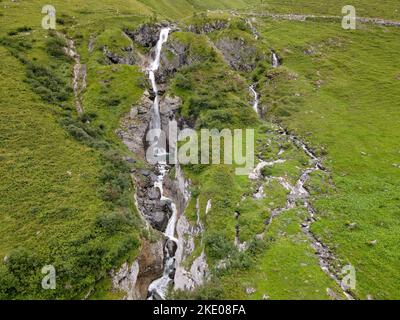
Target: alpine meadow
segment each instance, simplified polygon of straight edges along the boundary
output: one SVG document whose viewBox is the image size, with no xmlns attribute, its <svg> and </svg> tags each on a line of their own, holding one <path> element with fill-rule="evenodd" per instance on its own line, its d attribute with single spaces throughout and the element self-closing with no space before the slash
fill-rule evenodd
<svg viewBox="0 0 400 320">
<path fill-rule="evenodd" d="M 0 300 L 400 300 L 400 3 L 396 0 L 283 0 L 48 0 L 0 0 Z"/>
</svg>

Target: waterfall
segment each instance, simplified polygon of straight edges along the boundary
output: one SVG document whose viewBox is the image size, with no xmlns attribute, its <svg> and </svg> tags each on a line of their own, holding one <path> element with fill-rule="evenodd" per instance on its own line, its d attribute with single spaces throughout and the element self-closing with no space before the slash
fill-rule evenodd
<svg viewBox="0 0 400 320">
<path fill-rule="evenodd" d="M 171 28 L 163 28 L 161 30 L 159 39 L 156 46 L 156 54 L 155 58 L 150 65 L 148 70 L 149 78 L 151 82 L 152 88 L 155 94 L 155 98 L 153 108 L 153 115 L 150 128 L 153 129 L 161 129 L 161 124 L 159 107 L 159 103 L 158 90 L 155 77 L 155 73 L 159 68 L 160 64 L 161 52 L 163 44 L 167 42 L 169 33 Z"/>
<path fill-rule="evenodd" d="M 271 54 L 272 67 L 275 68 L 279 67 L 280 63 L 279 59 L 275 52 L 273 50 Z"/>
<path fill-rule="evenodd" d="M 258 114 L 259 110 L 258 111 L 259 99 L 258 94 L 255 90 L 255 88 L 254 90 L 255 85 L 251 85 L 253 86 L 250 86 L 250 90 L 252 93 L 254 97 L 254 101 L 253 106 L 254 111 Z"/>
<path fill-rule="evenodd" d="M 164 234 L 167 240 L 164 250 L 165 255 L 164 262 L 164 269 L 163 276 L 151 283 L 148 289 L 148 300 L 159 299 L 165 299 L 165 297 L 168 287 L 173 280 L 175 269 L 175 253 L 173 247 L 171 251 L 170 245 L 176 248 L 177 244 L 177 240 L 175 237 L 175 231 L 177 219 L 177 209 L 175 203 L 164 195 L 163 183 L 165 177 L 168 173 L 168 168 L 166 162 L 161 162 L 157 164 L 157 166 L 160 173 L 154 185 L 154 187 L 159 189 L 161 194 L 161 200 L 169 202 L 171 204 L 172 214 L 168 222 L 168 224 Z M 159 107 L 159 99 L 157 85 L 155 77 L 155 73 L 159 68 L 160 64 L 161 52 L 163 44 L 167 42 L 170 28 L 163 28 L 161 30 L 159 39 L 156 46 L 155 57 L 147 71 L 155 95 L 152 118 L 150 129 L 159 129 L 161 135 L 161 123 Z"/>
</svg>

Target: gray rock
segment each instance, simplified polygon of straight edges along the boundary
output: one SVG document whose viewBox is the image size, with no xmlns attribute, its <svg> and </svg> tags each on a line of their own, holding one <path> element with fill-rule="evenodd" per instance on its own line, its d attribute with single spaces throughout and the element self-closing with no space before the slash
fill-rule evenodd
<svg viewBox="0 0 400 320">
<path fill-rule="evenodd" d="M 143 96 L 141 100 L 138 105 L 133 105 L 130 112 L 124 116 L 121 122 L 120 129 L 117 130 L 116 133 L 123 141 L 130 151 L 131 151 L 138 156 L 136 157 L 145 158 L 145 151 L 146 147 L 144 142 L 146 133 L 151 117 L 152 102 L 147 96 Z"/>
<path fill-rule="evenodd" d="M 157 188 L 151 188 L 148 193 L 148 196 L 150 200 L 160 200 L 161 196 L 161 193 L 159 189 Z"/>
<path fill-rule="evenodd" d="M 213 21 L 210 21 L 204 24 L 200 25 L 191 25 L 187 28 L 189 32 L 197 33 L 198 34 L 206 34 L 211 33 L 215 31 L 222 30 L 228 27 L 228 22 L 223 20 L 217 20 Z"/>
<path fill-rule="evenodd" d="M 169 218 L 165 212 L 161 211 L 156 211 L 158 212 L 155 212 L 148 214 L 147 218 L 152 227 L 159 231 L 164 232 L 167 226 Z"/>
<path fill-rule="evenodd" d="M 105 46 L 103 49 L 103 53 L 104 55 L 107 59 L 110 64 L 121 64 L 132 65 L 136 63 L 137 61 L 133 48 L 134 47 L 128 47 L 123 49 L 124 53 L 123 55 L 114 53 L 111 51 Z"/>
<path fill-rule="evenodd" d="M 233 39 L 228 37 L 224 37 L 216 42 L 216 46 L 222 53 L 226 61 L 234 70 L 239 71 L 244 71 L 248 72 L 253 70 L 256 65 L 258 60 L 265 59 L 265 57 L 259 54 L 256 47 L 244 39 L 243 38 Z"/>
<path fill-rule="evenodd" d="M 169 257 L 171 257 L 175 256 L 175 253 L 177 249 L 177 245 L 176 242 L 169 239 L 168 239 L 166 243 L 166 245 L 165 247 L 167 251 Z"/>
<path fill-rule="evenodd" d="M 134 164 L 137 162 L 136 160 L 130 157 L 125 157 L 124 160 L 129 163 Z"/>
<path fill-rule="evenodd" d="M 126 29 L 125 32 L 132 40 L 136 42 L 145 47 L 152 48 L 156 45 L 159 38 L 160 32 L 162 26 L 157 24 L 144 24 L 140 26 L 138 26 L 140 27 L 133 31 Z"/>
</svg>

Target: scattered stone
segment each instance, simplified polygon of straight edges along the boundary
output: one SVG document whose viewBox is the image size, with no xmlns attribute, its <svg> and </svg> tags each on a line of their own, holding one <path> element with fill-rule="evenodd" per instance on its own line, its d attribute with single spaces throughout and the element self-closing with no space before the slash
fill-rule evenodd
<svg viewBox="0 0 400 320">
<path fill-rule="evenodd" d="M 333 300 L 340 300 L 338 296 L 332 289 L 328 288 L 326 290 L 328 296 Z"/>
<path fill-rule="evenodd" d="M 125 157 L 124 160 L 129 163 L 134 164 L 137 162 L 136 160 L 130 157 Z"/>
<path fill-rule="evenodd" d="M 141 172 L 139 173 L 146 177 L 150 176 L 151 175 L 151 171 L 144 169 L 142 169 L 138 172 Z"/>
<path fill-rule="evenodd" d="M 255 293 L 256 291 L 254 288 L 250 287 L 251 288 L 246 288 L 246 291 L 247 295 L 250 295 Z"/>
<path fill-rule="evenodd" d="M 350 223 L 348 226 L 350 230 L 354 230 L 357 226 L 357 223 L 353 222 L 354 223 Z"/>
</svg>

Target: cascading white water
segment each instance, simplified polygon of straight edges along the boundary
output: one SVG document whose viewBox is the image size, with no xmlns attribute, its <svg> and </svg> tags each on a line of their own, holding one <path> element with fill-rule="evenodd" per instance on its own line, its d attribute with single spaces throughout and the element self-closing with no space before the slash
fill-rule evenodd
<svg viewBox="0 0 400 320">
<path fill-rule="evenodd" d="M 155 72 L 159 69 L 160 64 L 161 52 L 163 44 L 167 42 L 170 30 L 170 28 L 163 28 L 161 30 L 159 39 L 156 46 L 156 52 L 155 50 L 156 55 L 150 66 L 148 70 L 149 78 L 151 82 L 152 87 L 155 94 L 155 98 L 153 108 L 153 116 L 151 124 L 151 129 L 161 129 L 161 124 L 159 106 L 158 88 L 156 82 L 155 76 Z"/>
<path fill-rule="evenodd" d="M 255 90 L 254 87 L 254 85 L 253 85 L 249 87 L 254 97 L 254 101 L 253 106 L 254 111 L 258 114 L 259 110 L 258 112 L 259 99 L 258 94 Z"/>
<path fill-rule="evenodd" d="M 155 77 L 155 73 L 159 68 L 160 64 L 161 52 L 163 44 L 167 42 L 170 30 L 170 28 L 163 28 L 161 30 L 159 39 L 156 46 L 155 57 L 147 71 L 155 95 L 152 118 L 150 129 L 161 129 L 161 123 L 159 107 L 159 100 L 157 84 Z M 165 299 L 166 292 L 171 281 L 172 283 L 175 266 L 175 255 L 168 250 L 167 243 L 164 249 L 165 256 L 163 276 L 151 283 L 148 289 L 148 295 L 150 300 L 155 299 Z M 164 179 L 168 172 L 168 168 L 166 162 L 159 162 L 157 166 L 160 173 L 153 187 L 160 189 L 161 200 L 169 202 L 171 204 L 172 214 L 168 222 L 167 228 L 164 233 L 168 240 L 167 242 L 173 241 L 177 246 L 177 240 L 175 237 L 175 231 L 177 219 L 177 209 L 175 203 L 164 195 L 163 183 Z M 159 150 L 159 152 L 167 152 L 164 150 Z"/>
<path fill-rule="evenodd" d="M 275 52 L 272 52 L 272 67 L 275 68 L 279 67 L 280 63 L 278 58 Z"/>
</svg>

